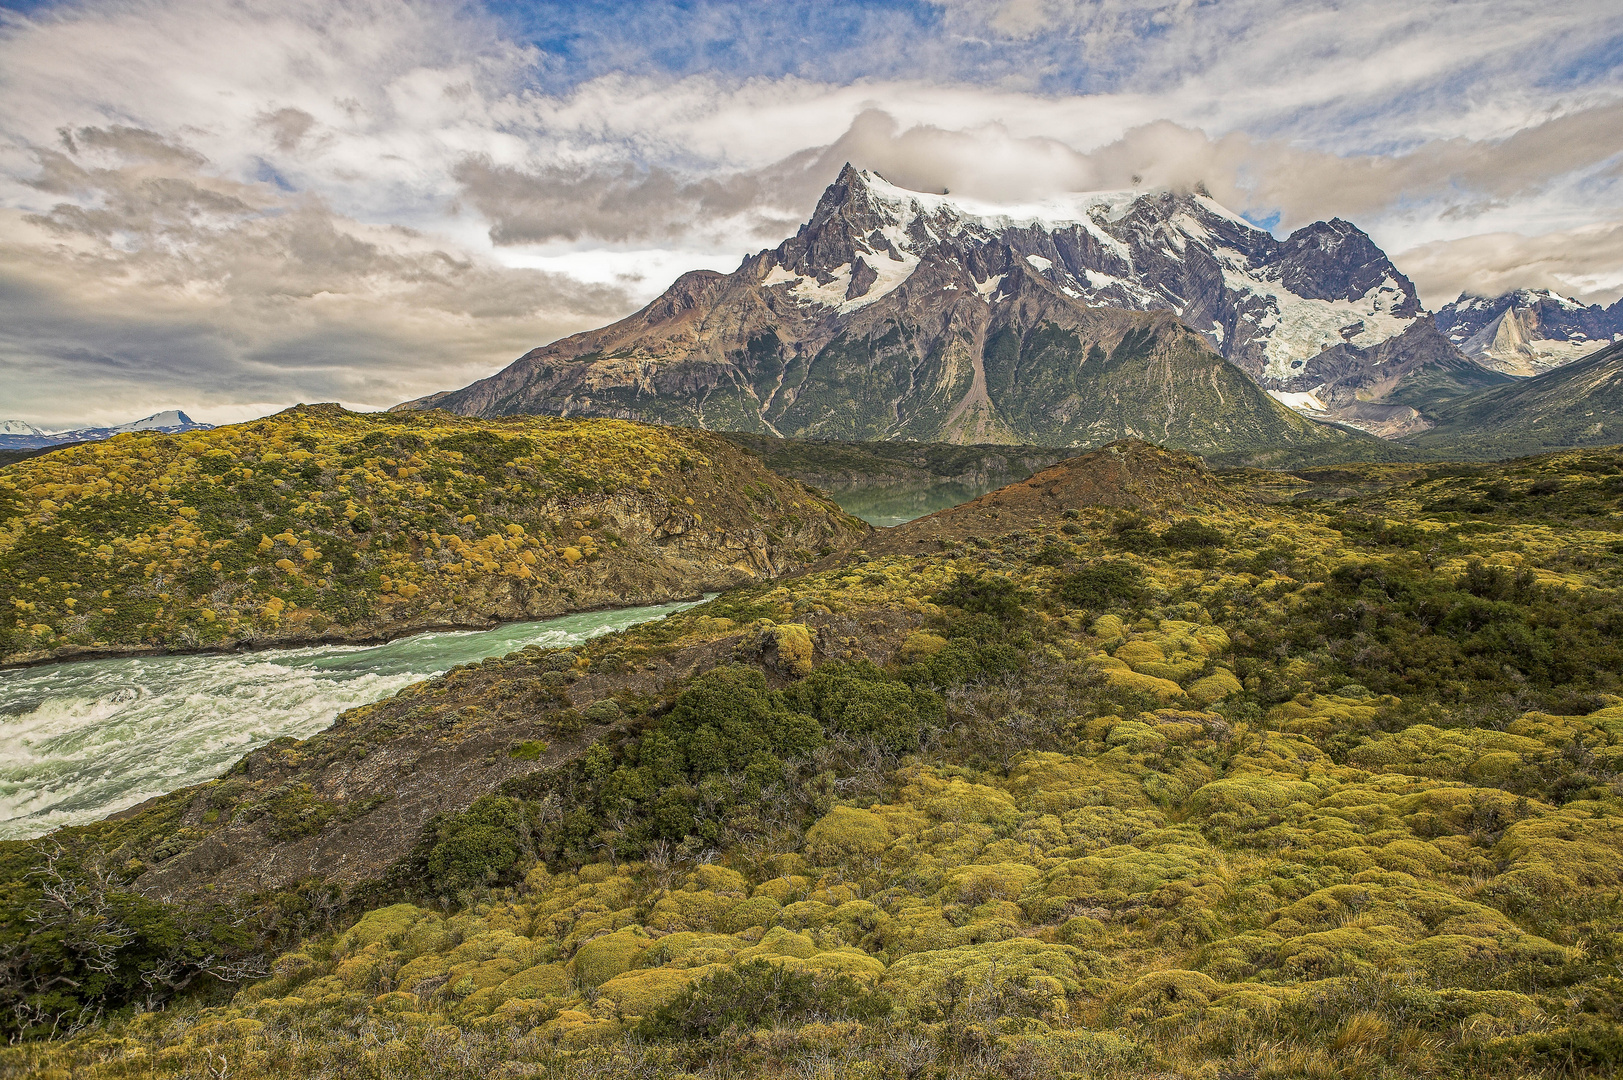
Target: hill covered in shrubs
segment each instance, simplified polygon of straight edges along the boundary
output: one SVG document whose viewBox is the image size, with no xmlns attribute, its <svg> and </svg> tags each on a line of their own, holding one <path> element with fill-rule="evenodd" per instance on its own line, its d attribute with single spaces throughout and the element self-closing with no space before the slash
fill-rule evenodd
<svg viewBox="0 0 1623 1080">
<path fill-rule="evenodd" d="M 716 435 L 609 420 L 575 421 L 535 418 L 483 422 L 441 413 L 359 414 L 317 404 L 250 423 L 184 434 L 133 433 L 20 461 L 0 472 L 0 663 L 82 654 L 378 639 L 435 626 L 476 626 L 603 606 L 655 602 L 775 576 L 846 546 L 865 529 L 823 497 L 770 471 Z"/>
</svg>

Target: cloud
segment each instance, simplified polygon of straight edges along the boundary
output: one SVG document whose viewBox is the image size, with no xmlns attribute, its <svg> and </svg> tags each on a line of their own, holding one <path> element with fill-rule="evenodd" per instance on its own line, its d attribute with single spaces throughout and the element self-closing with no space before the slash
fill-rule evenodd
<svg viewBox="0 0 1623 1080">
<path fill-rule="evenodd" d="M 105 421 L 182 402 L 207 415 L 210 404 L 329 399 L 380 406 L 479 377 L 539 341 L 605 322 L 631 306 L 624 290 L 536 270 L 512 268 L 456 250 L 410 228 L 365 225 L 335 213 L 317 198 L 218 178 L 198 156 L 180 151 L 154 156 L 147 148 L 170 145 L 145 132 L 75 131 L 71 144 L 114 148 L 120 163 L 86 168 L 73 152 L 41 151 L 41 186 L 79 196 L 36 215 L 11 211 L 0 216 L 0 290 L 9 316 L 0 327 L 0 368 L 9 410 L 50 423 Z"/>
<path fill-rule="evenodd" d="M 1577 173 L 1594 173 L 1599 187 L 1623 203 L 1611 166 L 1623 150 L 1623 102 L 1558 115 L 1499 140 L 1438 140 L 1401 154 L 1338 155 L 1237 132 L 1218 137 L 1165 120 L 1142 124 L 1091 150 L 1079 150 L 1056 138 L 1018 135 L 998 121 L 955 130 L 932 124 L 903 125 L 883 108 L 867 107 L 828 145 L 801 150 L 760 168 L 686 176 L 667 168 L 639 169 L 625 162 L 541 166 L 498 165 L 482 154 L 468 157 L 453 171 L 464 197 L 490 224 L 492 242 L 504 245 L 593 238 L 613 242 L 677 239 L 693 232 L 731 231 L 742 242 L 775 238 L 805 217 L 845 161 L 874 170 L 905 188 L 952 193 L 993 204 L 1022 204 L 1074 191 L 1206 185 L 1222 202 L 1290 228 L 1335 215 L 1371 222 L 1398 212 L 1466 221 L 1487 209 L 1534 197 Z"/>
<path fill-rule="evenodd" d="M 1110 143 L 1082 152 L 1054 139 L 1013 136 L 1002 124 L 957 131 L 922 125 L 902 131 L 890 116 L 876 109 L 861 115 L 824 157 L 847 156 L 905 186 L 923 190 L 947 188 L 990 201 L 1019 202 L 1070 191 L 1149 187 L 1188 187 L 1204 182 L 1221 200 L 1237 209 L 1279 212 L 1286 228 L 1337 214 L 1347 217 L 1379 215 L 1398 205 L 1438 202 L 1437 212 L 1533 194 L 1574 171 L 1598 168 L 1623 153 L 1623 104 L 1619 102 L 1556 117 L 1498 140 L 1451 140 L 1431 142 L 1401 154 L 1338 155 L 1237 132 L 1214 138 L 1201 131 L 1164 120 L 1134 127 Z"/>
<path fill-rule="evenodd" d="M 1389 129 L 1446 118 L 1457 132 L 1460 117 L 1503 109 L 1518 93 L 1530 99 L 1568 83 L 1575 61 L 1598 65 L 1590 80 L 1609 70 L 1615 87 L 1616 43 L 1623 17 L 1607 0 L 1579 0 L 1554 7 L 1539 0 L 1362 0 L 1354 6 L 1331 0 L 1226 0 L 1219 4 L 1186 0 L 931 0 L 942 12 L 945 33 L 1010 69 L 1010 73 L 1048 91 L 1085 92 L 1199 92 L 1209 103 L 1201 118 L 1240 117 L 1249 128 L 1262 118 L 1294 127 L 1298 138 L 1315 128 L 1309 109 L 1333 106 L 1333 138 L 1362 140 L 1370 128 L 1355 122 L 1384 123 L 1394 143 L 1412 133 Z M 1465 130 L 1478 138 L 1494 130 Z"/>
<path fill-rule="evenodd" d="M 1414 280 L 1428 306 L 1437 307 L 1465 292 L 1493 297 L 1518 288 L 1548 289 L 1591 303 L 1612 303 L 1623 295 L 1623 219 L 1534 236 L 1505 232 L 1490 233 L 1422 245 L 1397 254 L 1394 262 Z"/>
<path fill-rule="evenodd" d="M 487 155 L 469 155 L 452 171 L 463 195 L 491 224 L 491 242 L 501 245 L 593 238 L 612 242 L 678 236 L 721 218 L 731 217 L 755 206 L 761 196 L 760 184 L 746 173 L 684 180 L 666 168 L 640 169 L 630 163 L 592 170 L 582 166 L 543 165 L 531 171 L 493 163 Z"/>
<path fill-rule="evenodd" d="M 276 149 L 285 154 L 291 154 L 299 150 L 302 140 L 317 124 L 316 118 L 304 110 L 291 107 L 284 107 L 260 115 L 260 124 L 272 134 Z"/>
<path fill-rule="evenodd" d="M 0 282 L 7 316 L 0 323 L 0 413 L 55 425 L 118 420 L 181 404 L 207 420 L 263 405 L 331 399 L 377 407 L 480 377 L 538 343 L 610 321 L 636 305 L 623 286 L 507 264 L 457 232 L 448 170 L 460 156 L 503 140 L 491 103 L 512 96 L 535 51 L 494 36 L 491 21 L 435 5 L 358 1 L 218 4 L 132 0 L 0 17 Z"/>
<path fill-rule="evenodd" d="M 119 124 L 114 124 L 107 127 L 80 127 L 76 133 L 64 128 L 58 132 L 63 145 L 76 156 L 82 149 L 86 151 L 101 150 L 129 159 L 167 166 L 196 167 L 205 163 L 204 157 L 194 150 L 177 144 L 154 132 Z M 60 190 L 44 186 L 42 190 Z"/>
</svg>

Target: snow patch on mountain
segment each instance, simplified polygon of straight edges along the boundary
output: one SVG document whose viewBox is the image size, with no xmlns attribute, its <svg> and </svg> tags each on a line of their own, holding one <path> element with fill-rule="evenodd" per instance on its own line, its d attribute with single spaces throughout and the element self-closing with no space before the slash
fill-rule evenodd
<svg viewBox="0 0 1623 1080">
<path fill-rule="evenodd" d="M 1101 222 L 1117 221 L 1129 213 L 1143 191 L 1105 191 L 1072 193 L 1036 203 L 1002 205 L 909 190 L 895 185 L 869 170 L 858 173 L 876 207 L 894 216 L 903 228 L 921 219 L 935 239 L 980 232 L 988 237 L 1018 228 L 1037 228 L 1050 233 L 1075 227 L 1083 229 L 1124 259 L 1132 257 L 1128 246 L 1101 226 Z"/>
<path fill-rule="evenodd" d="M 1344 342 L 1365 348 L 1402 333 L 1414 319 L 1396 315 L 1392 311 L 1405 297 L 1400 287 L 1389 277 L 1356 300 L 1310 300 L 1293 293 L 1276 280 L 1242 270 L 1243 257 L 1232 251 L 1224 266 L 1224 283 L 1236 293 L 1248 293 L 1263 299 L 1267 313 L 1255 317 L 1257 327 L 1267 334 L 1263 349 L 1267 361 L 1263 375 L 1277 379 L 1293 378 L 1313 355 Z"/>
<path fill-rule="evenodd" d="M 1295 410 L 1307 413 L 1323 413 L 1327 411 L 1327 406 L 1317 397 L 1317 391 L 1301 392 L 1288 392 L 1269 389 L 1268 393 L 1277 401 Z"/>
<path fill-rule="evenodd" d="M 761 282 L 766 287 L 788 284 L 788 292 L 800 301 L 825 306 L 843 314 L 865 307 L 881 299 L 901 286 L 921 262 L 916 256 L 907 255 L 900 262 L 885 258 L 863 260 L 878 276 L 862 295 L 848 298 L 852 280 L 853 264 L 847 262 L 829 272 L 829 280 L 820 282 L 814 278 L 796 274 L 780 266 L 775 266 Z"/>
<path fill-rule="evenodd" d="M 166 431 L 177 431 L 211 427 L 208 425 L 199 425 L 183 412 L 179 410 L 167 410 L 132 422 L 105 429 L 115 433 L 120 433 L 149 430 Z"/>
</svg>

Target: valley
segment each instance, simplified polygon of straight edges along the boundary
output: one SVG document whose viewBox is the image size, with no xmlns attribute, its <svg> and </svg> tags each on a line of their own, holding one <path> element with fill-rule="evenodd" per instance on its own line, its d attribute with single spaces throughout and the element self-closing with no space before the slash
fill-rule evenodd
<svg viewBox="0 0 1623 1080">
<path fill-rule="evenodd" d="M 859 443 L 782 439 L 734 432 L 723 436 L 760 458 L 772 470 L 824 490 L 844 510 L 878 528 L 891 527 L 963 503 L 1006 484 L 1024 479 L 1036 470 L 1067 456 L 1067 451 L 1036 446 L 966 445 L 896 441 Z"/>
</svg>

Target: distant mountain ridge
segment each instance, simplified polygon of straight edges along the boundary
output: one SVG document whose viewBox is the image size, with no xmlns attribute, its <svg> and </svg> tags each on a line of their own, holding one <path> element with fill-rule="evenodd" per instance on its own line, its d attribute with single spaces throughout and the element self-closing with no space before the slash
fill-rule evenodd
<svg viewBox="0 0 1623 1080">
<path fill-rule="evenodd" d="M 118 434 L 137 431 L 152 431 L 171 433 L 212 429 L 214 425 L 198 423 L 179 410 L 167 410 L 138 420 L 117 426 L 74 429 L 51 433 L 20 420 L 0 420 L 0 450 L 45 448 L 56 445 L 102 440 Z"/>
<path fill-rule="evenodd" d="M 1623 338 L 1623 299 L 1608 307 L 1586 305 L 1548 290 L 1519 290 L 1491 298 L 1465 294 L 1436 313 L 1438 328 L 1455 346 L 1484 366 L 1510 375 L 1530 377 L 1575 361 Z"/>
<path fill-rule="evenodd" d="M 907 191 L 848 166 L 795 237 L 745 260 L 734 273 L 686 273 L 648 307 L 615 324 L 539 347 L 488 380 L 403 405 L 486 417 L 528 413 L 618 417 L 803 438 L 1092 445 L 1135 436 L 1210 455 L 1271 449 L 1363 455 L 1386 453 L 1353 432 L 1305 420 L 1264 393 L 1259 383 L 1289 386 L 1330 342 L 1372 348 L 1415 327 L 1427 331 L 1413 287 L 1362 234 L 1345 222 L 1317 223 L 1282 241 L 1232 215 L 1203 193 L 1108 193 L 1083 196 L 1045 216 L 977 215 L 942 196 Z"/>
</svg>

